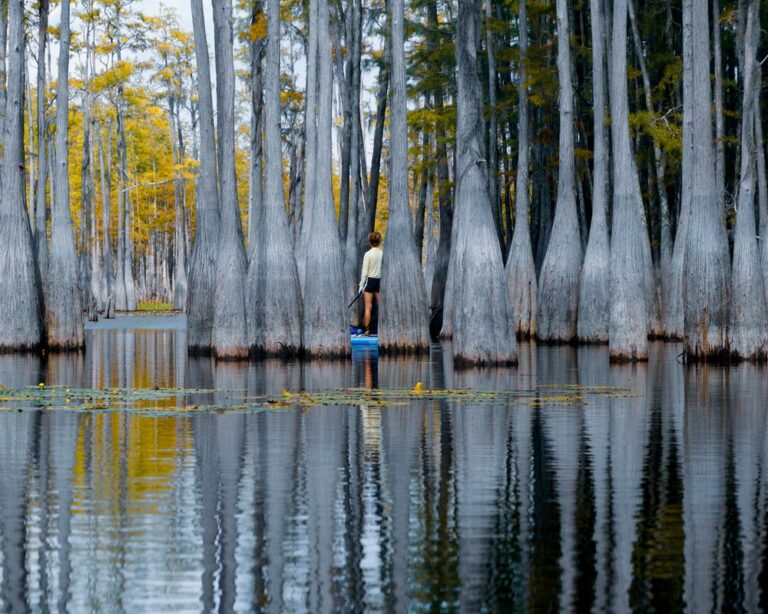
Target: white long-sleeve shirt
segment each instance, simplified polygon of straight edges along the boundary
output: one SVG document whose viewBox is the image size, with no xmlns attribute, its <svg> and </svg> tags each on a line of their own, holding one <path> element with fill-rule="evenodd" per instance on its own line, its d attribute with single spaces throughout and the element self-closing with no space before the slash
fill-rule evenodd
<svg viewBox="0 0 768 614">
<path fill-rule="evenodd" d="M 364 254 L 359 290 L 362 291 L 368 278 L 380 278 L 381 272 L 381 266 L 383 254 L 383 250 L 378 247 L 373 247 Z"/>
</svg>

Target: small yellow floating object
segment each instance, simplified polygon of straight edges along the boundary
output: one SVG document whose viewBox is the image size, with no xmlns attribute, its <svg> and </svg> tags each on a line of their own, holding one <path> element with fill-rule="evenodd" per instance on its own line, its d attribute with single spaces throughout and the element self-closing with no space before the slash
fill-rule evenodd
<svg viewBox="0 0 768 614">
<path fill-rule="evenodd" d="M 42 382 L 38 384 L 38 387 L 41 389 L 45 388 L 45 383 Z"/>
<path fill-rule="evenodd" d="M 70 403 L 70 398 L 65 398 L 65 401 L 67 404 Z"/>
<path fill-rule="evenodd" d="M 416 393 L 420 393 L 423 392 L 423 386 L 422 382 L 417 382 L 414 387 L 413 386 L 412 392 Z"/>
<path fill-rule="evenodd" d="M 68 387 L 65 391 L 66 394 L 69 394 L 70 393 L 70 389 Z"/>
</svg>

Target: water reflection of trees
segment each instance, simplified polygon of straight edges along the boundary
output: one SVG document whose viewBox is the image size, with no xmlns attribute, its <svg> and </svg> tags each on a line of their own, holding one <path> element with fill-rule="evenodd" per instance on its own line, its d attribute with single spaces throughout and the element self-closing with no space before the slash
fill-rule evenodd
<svg viewBox="0 0 768 614">
<path fill-rule="evenodd" d="M 413 361 L 373 356 L 349 363 L 295 362 L 221 363 L 206 357 L 187 358 L 176 334 L 145 335 L 108 331 L 83 354 L 0 358 L 0 382 L 15 387 L 46 381 L 82 386 L 178 386 L 212 390 L 218 413 L 159 416 L 32 411 L 0 413 L 0 609 L 161 608 L 199 602 L 201 609 L 287 610 L 404 609 L 409 606 L 470 610 L 709 610 L 738 605 L 751 612 L 765 606 L 767 524 L 765 376 L 760 367 L 745 365 L 729 369 L 684 366 L 676 360 L 676 346 L 652 345 L 648 365 L 609 367 L 605 348 L 541 348 L 521 343 L 518 369 L 453 370 L 449 351 Z M 367 386 L 410 388 L 419 380 L 429 387 L 535 390 L 548 384 L 629 387 L 640 396 L 591 397 L 585 407 L 425 400 L 402 406 L 354 405 L 253 413 L 240 412 L 243 397 L 293 390 Z M 208 393 L 192 393 L 171 402 L 195 406 L 212 400 Z"/>
</svg>

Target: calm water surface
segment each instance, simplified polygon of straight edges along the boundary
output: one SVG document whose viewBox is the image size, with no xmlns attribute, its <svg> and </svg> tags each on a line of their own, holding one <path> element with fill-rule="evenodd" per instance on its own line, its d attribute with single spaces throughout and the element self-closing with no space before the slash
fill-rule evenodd
<svg viewBox="0 0 768 614">
<path fill-rule="evenodd" d="M 134 318 L 88 331 L 87 352 L 81 356 L 0 356 L 0 383 L 11 390 L 42 383 L 84 388 L 179 388 L 207 390 L 136 403 L 138 410 L 74 411 L 41 401 L 0 398 L 0 610 L 212 611 L 504 610 L 508 611 L 761 610 L 768 604 L 768 521 L 768 371 L 747 365 L 734 368 L 686 368 L 676 360 L 679 345 L 653 345 L 648 365 L 609 368 L 607 348 L 521 347 L 519 369 L 454 371 L 448 354 L 436 346 L 422 359 L 391 359 L 363 353 L 339 363 L 262 362 L 245 365 L 186 357 L 183 321 L 178 318 Z M 259 411 L 247 409 L 248 397 L 341 388 L 410 388 L 419 380 L 428 388 L 532 391 L 526 399 L 427 398 L 394 405 L 368 402 Z M 550 385 L 610 386 L 599 394 L 552 396 Z"/>
</svg>

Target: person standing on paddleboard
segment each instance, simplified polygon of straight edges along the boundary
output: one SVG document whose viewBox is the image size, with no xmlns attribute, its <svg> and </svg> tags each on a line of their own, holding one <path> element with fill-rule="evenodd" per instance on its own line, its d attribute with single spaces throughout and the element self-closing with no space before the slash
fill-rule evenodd
<svg viewBox="0 0 768 614">
<path fill-rule="evenodd" d="M 375 300 L 378 305 L 379 299 L 381 267 L 383 252 L 380 246 L 383 238 L 379 232 L 373 232 L 368 235 L 370 249 L 364 254 L 359 290 L 363 294 L 364 302 L 364 317 L 363 322 L 364 334 L 370 334 L 370 328 L 372 309 Z"/>
</svg>

